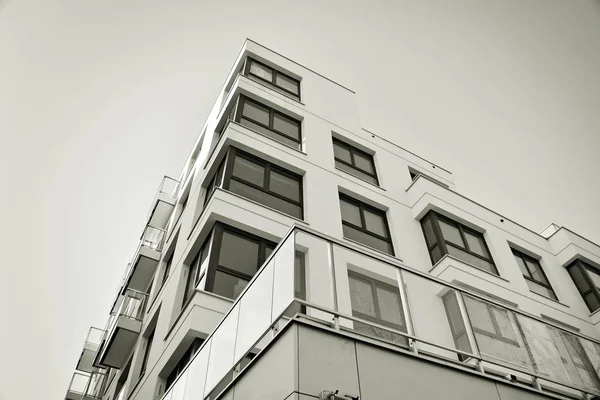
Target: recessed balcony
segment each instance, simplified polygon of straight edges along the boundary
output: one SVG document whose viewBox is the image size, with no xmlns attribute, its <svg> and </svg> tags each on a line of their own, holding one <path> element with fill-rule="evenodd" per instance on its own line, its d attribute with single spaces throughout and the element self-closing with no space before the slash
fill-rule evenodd
<svg viewBox="0 0 600 400">
<path fill-rule="evenodd" d="M 94 372 L 96 369 L 93 365 L 94 360 L 96 356 L 104 332 L 102 329 L 91 327 L 86 338 L 83 349 L 78 361 L 76 369 L 79 371 L 90 373 Z"/>
<path fill-rule="evenodd" d="M 162 229 L 166 229 L 168 222 L 176 203 L 177 197 L 177 193 L 179 186 L 179 181 L 169 177 L 165 176 L 162 181 L 156 194 L 147 217 L 148 225 Z"/>
<path fill-rule="evenodd" d="M 130 289 L 142 292 L 146 291 L 154 275 L 160 259 L 166 234 L 165 230 L 148 225 L 144 230 L 133 260 L 128 266 L 129 270 L 124 280 L 123 291 Z"/>
<path fill-rule="evenodd" d="M 128 288 L 122 295 L 120 295 L 107 323 L 104 335 L 93 366 L 104 368 L 122 368 L 126 361 L 128 356 L 133 348 L 140 333 L 147 300 L 147 294 L 142 292 L 136 291 Z"/>
<path fill-rule="evenodd" d="M 97 400 L 102 398 L 102 394 L 106 380 L 106 375 L 105 371 L 95 371 L 89 374 L 87 373 L 75 372 L 72 378 L 66 395 L 64 400 Z"/>
<path fill-rule="evenodd" d="M 339 336 L 338 342 L 349 340 L 393 351 L 389 357 L 400 358 L 410 371 L 423 370 L 432 363 L 463 382 L 480 382 L 476 388 L 496 394 L 496 385 L 516 391 L 518 398 L 538 398 L 540 394 L 578 399 L 600 395 L 600 342 L 505 305 L 406 266 L 394 258 L 328 238 L 307 228 L 296 226 L 285 237 L 242 291 L 217 327 L 207 338 L 195 357 L 164 397 L 168 399 L 176 393 L 183 398 L 215 399 L 240 377 L 262 359 L 268 358 L 271 350 L 285 345 L 271 344 L 294 321 Z M 320 364 L 325 369 L 346 367 L 343 361 L 362 363 L 355 387 L 363 387 L 361 398 L 380 398 L 377 384 L 368 389 L 359 383 L 390 375 L 385 366 L 361 358 L 366 354 L 346 355 L 356 347 L 347 345 L 337 354 L 333 347 L 327 348 Z M 426 393 L 416 380 L 405 383 L 413 388 L 397 387 L 410 393 Z M 300 358 L 315 357 L 317 352 L 307 344 Z M 327 382 L 333 386 L 320 389 L 336 389 L 334 373 Z M 391 377 L 380 385 L 399 385 Z M 278 371 L 264 371 L 263 376 L 276 376 Z M 458 393 L 463 389 L 454 385 L 446 388 Z M 284 363 L 276 362 L 270 368 L 281 368 Z M 291 390 L 314 394 L 297 387 Z M 342 374 L 345 382 L 350 382 L 347 375 Z"/>
</svg>

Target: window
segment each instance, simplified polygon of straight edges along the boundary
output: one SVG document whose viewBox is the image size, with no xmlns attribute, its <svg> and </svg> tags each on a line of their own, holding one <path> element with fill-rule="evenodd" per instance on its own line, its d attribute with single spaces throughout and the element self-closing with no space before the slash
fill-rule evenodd
<svg viewBox="0 0 600 400">
<path fill-rule="evenodd" d="M 388 326 L 396 330 L 406 332 L 406 327 L 404 314 L 400 298 L 400 293 L 398 288 L 389 284 L 349 270 L 348 273 L 352 311 L 353 316 L 366 320 L 372 321 L 378 324 Z M 372 326 L 368 324 L 354 321 L 354 330 L 370 336 L 374 336 L 398 343 L 406 344 L 406 338 L 400 335 Z"/>
<path fill-rule="evenodd" d="M 586 304 L 592 313 L 600 308 L 600 270 L 581 260 L 576 260 L 568 266 L 567 269 L 572 279 Z"/>
<path fill-rule="evenodd" d="M 300 82 L 296 79 L 249 57 L 248 57 L 245 70 L 245 75 L 255 78 L 262 82 L 268 83 L 274 89 L 279 92 L 287 95 L 299 101 L 300 101 Z"/>
<path fill-rule="evenodd" d="M 141 376 L 145 373 L 151 348 L 154 336 L 155 330 L 154 328 L 146 340 L 146 347 L 145 349 L 140 372 L 140 376 Z"/>
<path fill-rule="evenodd" d="M 223 160 L 217 169 L 217 170 L 213 176 L 207 187 L 204 202 L 205 207 L 208 202 L 217 188 L 221 186 L 223 179 L 223 173 L 225 164 L 225 160 Z M 200 214 L 199 212 L 198 217 L 199 219 Z"/>
<path fill-rule="evenodd" d="M 189 347 L 180 359 L 171 372 L 167 378 L 166 382 L 166 386 L 167 390 L 173 385 L 179 376 L 184 371 L 187 364 L 191 361 L 202 345 L 205 339 L 195 338 Z"/>
<path fill-rule="evenodd" d="M 277 244 L 220 223 L 215 226 L 213 235 L 212 250 L 207 275 L 206 290 L 234 300 L 238 297 L 271 252 Z"/>
<path fill-rule="evenodd" d="M 340 203 L 342 218 L 343 231 L 344 237 L 351 239 L 389 254 L 394 255 L 394 253 L 385 212 L 345 195 L 340 194 Z"/>
<path fill-rule="evenodd" d="M 554 300 L 558 300 L 538 260 L 514 249 L 511 249 L 519 267 L 531 291 Z"/>
<path fill-rule="evenodd" d="M 301 150 L 301 122 L 280 112 L 248 98 L 244 96 L 240 96 L 235 121 L 262 134 L 296 149 Z"/>
<path fill-rule="evenodd" d="M 490 303 L 477 300 L 467 296 L 465 299 L 465 305 L 468 311 L 472 326 L 474 332 L 518 346 L 517 336 L 514 329 L 508 310 L 501 308 Z"/>
<path fill-rule="evenodd" d="M 168 258 L 165 263 L 165 266 L 161 284 L 161 288 L 163 287 L 165 283 L 169 276 L 171 267 L 172 266 L 174 251 L 168 257 Z"/>
<path fill-rule="evenodd" d="M 183 303 L 184 305 L 190 299 L 194 292 L 198 284 L 202 277 L 201 273 L 204 269 L 202 267 L 207 259 L 209 248 L 209 240 L 208 238 L 192 262 L 189 267 L 184 294 Z"/>
<path fill-rule="evenodd" d="M 300 219 L 303 218 L 302 176 L 296 174 L 236 149 L 231 149 L 225 189 Z"/>
<path fill-rule="evenodd" d="M 454 342 L 457 349 L 465 352 L 472 353 L 472 350 L 467 331 L 455 291 L 450 291 L 443 296 L 443 301 Z M 459 354 L 458 357 L 460 361 L 464 361 L 467 357 Z"/>
<path fill-rule="evenodd" d="M 334 158 L 336 167 L 371 183 L 378 185 L 378 181 L 373 160 L 373 155 L 354 147 L 335 138 L 333 138 Z"/>
<path fill-rule="evenodd" d="M 482 233 L 474 230 L 435 212 L 430 211 L 421 221 L 425 239 L 433 266 L 447 253 L 461 260 L 471 264 L 482 270 L 499 275 Z"/>
</svg>

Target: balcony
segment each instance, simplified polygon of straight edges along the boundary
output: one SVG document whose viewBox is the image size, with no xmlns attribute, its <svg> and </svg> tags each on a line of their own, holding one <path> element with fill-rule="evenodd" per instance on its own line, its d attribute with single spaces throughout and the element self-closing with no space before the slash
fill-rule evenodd
<svg viewBox="0 0 600 400">
<path fill-rule="evenodd" d="M 135 344 L 140 333 L 147 300 L 147 294 L 142 292 L 136 291 L 128 288 L 118 299 L 108 320 L 104 334 L 102 338 L 100 348 L 94 361 L 94 366 L 102 368 L 122 368 Z"/>
<path fill-rule="evenodd" d="M 380 398 L 382 392 L 399 385 L 398 378 L 414 386 L 413 394 L 447 390 L 414 383 L 398 374 L 391 374 L 385 365 L 365 356 L 367 351 L 373 352 L 373 346 L 386 350 L 386 364 L 409 365 L 403 374 L 419 376 L 433 364 L 439 373 L 450 377 L 447 381 L 456 393 L 466 389 L 462 385 L 451 383 L 471 379 L 472 389 L 495 394 L 498 384 L 498 392 L 515 393 L 513 398 L 536 398 L 541 393 L 578 399 L 600 395 L 600 342 L 493 301 L 401 264 L 396 259 L 330 239 L 303 227 L 295 226 L 272 253 L 175 383 L 162 399 L 169 400 L 186 398 L 213 399 L 241 380 L 246 369 L 250 375 L 254 365 L 271 365 L 271 375 L 275 386 L 278 368 L 287 368 L 287 362 L 268 354 L 275 354 L 290 341 L 282 338 L 291 326 L 309 326 L 334 338 L 321 351 L 309 344 L 294 357 L 294 349 L 304 344 L 300 329 L 288 351 L 291 355 L 290 368 L 301 368 L 306 359 L 320 357 L 321 361 L 303 372 L 316 377 L 325 374 L 330 382 L 343 379 L 349 386 L 350 378 L 343 371 L 356 375 L 353 385 L 361 391 L 361 398 Z M 305 379 L 297 378 L 291 390 L 318 397 L 319 392 L 297 386 Z M 388 381 L 369 386 L 366 379 L 377 380 L 378 375 L 387 376 Z M 348 369 L 345 363 L 363 363 Z M 327 368 L 339 371 L 326 375 Z M 340 345 L 351 340 L 357 344 Z"/>
<path fill-rule="evenodd" d="M 91 373 L 97 369 L 93 366 L 93 362 L 95 358 L 104 332 L 102 329 L 91 327 L 86 338 L 83 349 L 78 361 L 76 369 L 83 372 Z"/>
<path fill-rule="evenodd" d="M 97 400 L 102 398 L 102 394 L 106 380 L 106 373 L 103 371 L 96 371 L 89 374 L 79 372 L 75 372 L 70 383 L 65 400 Z"/>
<path fill-rule="evenodd" d="M 179 188 L 179 181 L 169 177 L 165 176 L 162 181 L 156 194 L 147 217 L 148 225 L 162 229 L 166 229 L 168 222 L 176 203 L 177 197 L 177 192 Z"/>
<path fill-rule="evenodd" d="M 123 285 L 123 291 L 130 289 L 142 292 L 146 291 L 153 277 L 159 262 L 166 234 L 165 230 L 149 225 L 145 229 L 140 239 L 140 243 L 135 253 L 133 261 L 129 264 Z"/>
</svg>

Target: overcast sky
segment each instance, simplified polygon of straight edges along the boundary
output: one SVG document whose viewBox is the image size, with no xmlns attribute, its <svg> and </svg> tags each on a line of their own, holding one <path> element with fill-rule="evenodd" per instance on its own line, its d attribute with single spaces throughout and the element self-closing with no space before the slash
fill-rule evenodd
<svg viewBox="0 0 600 400">
<path fill-rule="evenodd" d="M 136 247 L 151 201 L 163 174 L 177 177 L 245 37 L 253 39 L 356 91 L 362 126 L 452 171 L 459 192 L 538 232 L 553 221 L 600 243 L 600 156 L 600 3 L 586 0 L 521 0 L 315 1 L 81 0 L 0 0 L 0 172 L 3 186 L 0 192 L 2 264 L 0 287 L 0 400 L 63 399 L 89 325 L 103 326 L 119 280 Z"/>
</svg>

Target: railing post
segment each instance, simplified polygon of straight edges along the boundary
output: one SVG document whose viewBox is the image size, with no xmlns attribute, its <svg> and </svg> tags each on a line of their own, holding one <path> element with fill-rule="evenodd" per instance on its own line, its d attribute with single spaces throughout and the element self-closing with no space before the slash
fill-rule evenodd
<svg viewBox="0 0 600 400">
<path fill-rule="evenodd" d="M 395 268 L 397 281 L 400 294 L 401 303 L 404 315 L 408 334 L 417 337 L 412 318 L 412 310 L 410 306 L 410 303 L 407 292 L 407 288 L 404 282 L 402 270 Z M 417 342 L 412 339 L 408 339 L 409 350 L 417 354 L 418 354 Z"/>
</svg>

